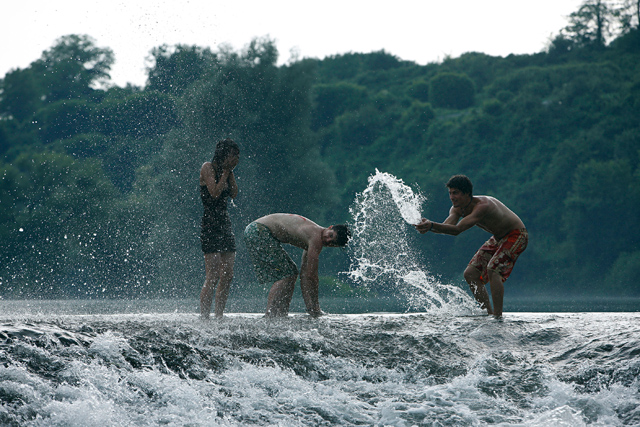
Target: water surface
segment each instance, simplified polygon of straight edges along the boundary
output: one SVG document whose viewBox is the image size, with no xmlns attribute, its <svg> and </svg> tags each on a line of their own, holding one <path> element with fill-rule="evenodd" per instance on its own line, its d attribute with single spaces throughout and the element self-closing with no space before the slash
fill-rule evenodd
<svg viewBox="0 0 640 427">
<path fill-rule="evenodd" d="M 265 320 L 260 313 L 229 313 L 222 321 L 200 322 L 192 301 L 102 301 L 103 313 L 96 301 L 0 301 L 0 426 L 60 426 L 251 425 L 261 426 L 376 425 L 516 425 L 537 426 L 560 425 L 639 425 L 640 313 L 540 313 L 508 312 L 502 322 L 483 315 L 452 315 L 421 313 L 388 313 L 330 314 L 316 320 L 298 312 L 283 320 Z"/>
</svg>

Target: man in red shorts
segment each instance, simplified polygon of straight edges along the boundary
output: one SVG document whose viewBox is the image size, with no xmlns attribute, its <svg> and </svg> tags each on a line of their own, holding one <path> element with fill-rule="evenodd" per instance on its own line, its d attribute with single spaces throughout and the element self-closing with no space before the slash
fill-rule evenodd
<svg viewBox="0 0 640 427">
<path fill-rule="evenodd" d="M 474 296 L 482 308 L 497 318 L 502 316 L 503 308 L 504 282 L 508 278 L 519 255 L 526 249 L 528 241 L 528 233 L 521 219 L 501 202 L 493 197 L 487 196 L 473 196 L 473 186 L 469 178 L 463 175 L 454 175 L 446 184 L 452 204 L 448 218 L 442 223 L 437 223 L 424 218 L 415 227 L 422 234 L 430 231 L 439 234 L 457 235 L 476 225 L 493 235 L 478 251 L 470 261 L 463 275 L 469 285 Z M 493 305 L 492 310 L 485 284 L 490 283 Z"/>
</svg>

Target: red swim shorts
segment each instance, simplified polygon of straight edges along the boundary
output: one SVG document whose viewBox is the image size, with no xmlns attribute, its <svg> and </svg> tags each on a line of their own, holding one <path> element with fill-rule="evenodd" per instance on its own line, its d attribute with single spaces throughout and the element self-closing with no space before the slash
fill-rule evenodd
<svg viewBox="0 0 640 427">
<path fill-rule="evenodd" d="M 496 240 L 494 236 L 485 242 L 482 247 L 478 250 L 469 263 L 469 265 L 474 267 L 481 272 L 481 279 L 483 283 L 487 283 L 488 279 L 488 270 L 492 270 L 497 272 L 503 277 L 503 282 L 507 280 L 519 255 L 526 249 L 528 242 L 528 231 L 523 227 L 522 229 L 515 229 L 499 240 Z"/>
</svg>

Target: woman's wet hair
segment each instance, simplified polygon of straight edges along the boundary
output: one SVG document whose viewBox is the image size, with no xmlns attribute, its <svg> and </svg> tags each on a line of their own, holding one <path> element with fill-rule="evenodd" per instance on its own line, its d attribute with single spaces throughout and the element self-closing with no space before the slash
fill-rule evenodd
<svg viewBox="0 0 640 427">
<path fill-rule="evenodd" d="M 211 163 L 215 165 L 221 165 L 228 156 L 238 154 L 241 152 L 237 143 L 231 139 L 227 138 L 219 141 L 216 145 L 216 147 L 213 158 Z"/>
</svg>

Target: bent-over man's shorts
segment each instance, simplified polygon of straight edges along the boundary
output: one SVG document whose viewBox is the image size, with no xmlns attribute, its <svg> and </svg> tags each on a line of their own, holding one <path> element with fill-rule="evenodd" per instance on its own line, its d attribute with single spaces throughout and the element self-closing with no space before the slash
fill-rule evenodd
<svg viewBox="0 0 640 427">
<path fill-rule="evenodd" d="M 514 229 L 504 237 L 498 240 L 493 236 L 483 244 L 483 246 L 478 250 L 469 263 L 469 265 L 474 267 L 481 272 L 481 279 L 483 283 L 487 283 L 488 279 L 488 270 L 493 270 L 500 274 L 504 282 L 508 278 L 512 271 L 516 261 L 521 253 L 526 249 L 528 242 L 528 231 L 524 229 Z"/>
<path fill-rule="evenodd" d="M 298 276 L 298 269 L 295 263 L 284 249 L 281 244 L 272 234 L 268 227 L 262 224 L 256 222 L 252 222 L 245 228 L 244 235 L 245 244 L 252 260 L 257 278 L 261 284 L 270 284 L 290 276 Z"/>
</svg>

